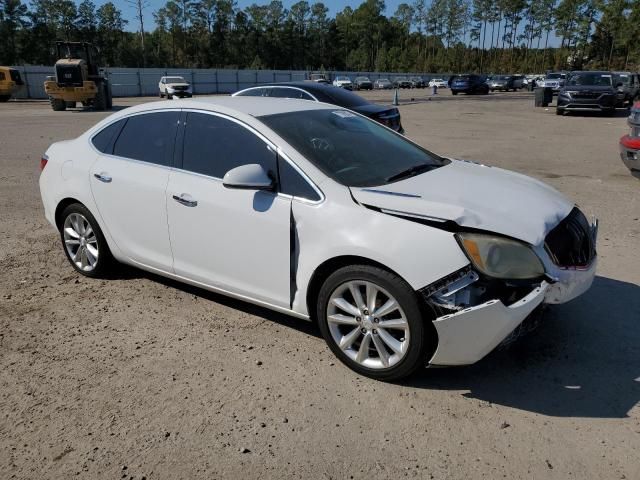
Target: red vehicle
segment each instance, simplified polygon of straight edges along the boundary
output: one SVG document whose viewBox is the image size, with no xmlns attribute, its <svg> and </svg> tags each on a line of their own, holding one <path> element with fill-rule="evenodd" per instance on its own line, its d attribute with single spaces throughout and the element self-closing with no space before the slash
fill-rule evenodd
<svg viewBox="0 0 640 480">
<path fill-rule="evenodd" d="M 631 128 L 631 133 L 620 138 L 620 150 L 621 158 L 624 163 L 630 170 L 633 175 L 640 178 L 640 101 L 634 105 L 628 118 L 628 123 Z"/>
</svg>

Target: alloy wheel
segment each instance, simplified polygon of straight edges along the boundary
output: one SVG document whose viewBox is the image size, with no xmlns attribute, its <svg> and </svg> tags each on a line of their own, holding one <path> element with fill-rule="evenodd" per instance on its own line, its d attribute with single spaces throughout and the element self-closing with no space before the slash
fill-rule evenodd
<svg viewBox="0 0 640 480">
<path fill-rule="evenodd" d="M 383 288 L 369 281 L 352 280 L 344 283 L 337 287 L 330 296 L 327 308 L 327 322 L 332 339 L 345 355 L 358 364 L 371 369 L 386 369 L 392 367 L 402 360 L 409 349 L 410 335 L 409 324 L 403 310 L 397 300 Z"/>
<path fill-rule="evenodd" d="M 79 270 L 86 272 L 90 272 L 94 270 L 98 262 L 99 256 L 98 240 L 94 231 L 86 217 L 79 213 L 71 213 L 65 218 L 63 229 L 63 237 L 66 250 L 71 260 Z"/>
</svg>

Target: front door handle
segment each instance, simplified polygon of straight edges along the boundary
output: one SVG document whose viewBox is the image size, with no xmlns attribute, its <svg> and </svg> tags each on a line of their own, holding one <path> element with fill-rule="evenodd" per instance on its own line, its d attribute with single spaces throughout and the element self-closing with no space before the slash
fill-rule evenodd
<svg viewBox="0 0 640 480">
<path fill-rule="evenodd" d="M 198 203 L 196 200 L 191 199 L 191 196 L 187 194 L 181 194 L 180 196 L 176 195 L 173 195 L 172 198 L 177 202 L 185 206 L 192 207 L 196 207 Z"/>
<path fill-rule="evenodd" d="M 94 177 L 98 179 L 100 181 L 105 183 L 109 183 L 112 181 L 112 177 L 108 176 L 105 172 L 102 172 L 98 174 L 94 174 Z"/>
</svg>

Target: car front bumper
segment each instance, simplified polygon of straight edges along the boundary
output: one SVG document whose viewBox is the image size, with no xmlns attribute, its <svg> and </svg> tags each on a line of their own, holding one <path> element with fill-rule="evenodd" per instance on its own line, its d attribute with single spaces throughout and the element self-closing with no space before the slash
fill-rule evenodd
<svg viewBox="0 0 640 480">
<path fill-rule="evenodd" d="M 192 98 L 192 92 L 188 91 L 175 91 L 173 92 L 167 92 L 167 96 L 170 98 L 174 97 L 181 98 Z"/>
<path fill-rule="evenodd" d="M 467 365 L 477 362 L 489 353 L 504 340 L 541 304 L 558 304 L 567 302 L 586 292 L 592 284 L 596 275 L 597 255 L 587 267 L 562 268 L 554 266 L 549 266 L 548 259 L 542 259 L 545 266 L 547 279 L 536 286 L 524 297 L 512 304 L 506 306 L 501 300 L 495 299 L 435 319 L 433 323 L 438 335 L 438 347 L 428 363 L 431 366 L 446 366 Z M 591 226 L 591 233 L 595 242 L 597 235 L 597 220 Z"/>
</svg>

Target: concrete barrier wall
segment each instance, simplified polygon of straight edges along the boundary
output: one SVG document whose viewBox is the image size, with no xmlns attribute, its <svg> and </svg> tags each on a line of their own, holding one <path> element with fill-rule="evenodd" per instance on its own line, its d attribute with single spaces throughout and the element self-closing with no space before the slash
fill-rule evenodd
<svg viewBox="0 0 640 480">
<path fill-rule="evenodd" d="M 308 71 L 282 70 L 242 70 L 220 69 L 150 69 L 128 68 L 104 68 L 111 80 L 113 97 L 158 96 L 158 82 L 162 76 L 171 75 L 177 75 L 182 76 L 193 85 L 194 94 L 198 95 L 215 94 L 227 94 L 249 87 L 269 82 L 283 82 L 304 80 L 308 78 Z M 54 66 L 20 66 L 12 68 L 17 68 L 26 84 L 17 95 L 18 98 L 47 99 L 43 84 L 47 76 L 54 75 Z M 326 72 L 327 76 L 331 82 L 336 76 L 349 76 L 352 80 L 357 76 L 367 76 L 373 81 L 379 78 L 387 78 L 391 80 L 396 77 L 407 78 L 418 75 L 427 81 L 433 78 L 448 78 L 449 74 L 436 74 L 422 73 L 402 74 L 386 72 L 350 72 Z"/>
</svg>

